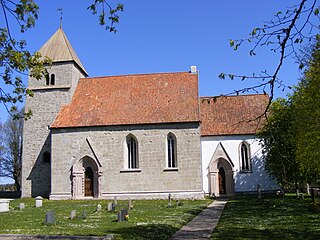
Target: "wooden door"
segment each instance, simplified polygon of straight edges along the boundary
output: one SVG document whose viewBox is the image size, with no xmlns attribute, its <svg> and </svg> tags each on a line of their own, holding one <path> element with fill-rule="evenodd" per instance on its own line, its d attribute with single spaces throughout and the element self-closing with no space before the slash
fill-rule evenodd
<svg viewBox="0 0 320 240">
<path fill-rule="evenodd" d="M 226 194 L 226 185 L 225 172 L 223 168 L 221 167 L 219 170 L 219 176 L 218 174 L 219 180 L 219 194 L 221 195 Z"/>
<path fill-rule="evenodd" d="M 92 197 L 94 196 L 93 183 L 93 175 L 94 175 L 91 167 L 87 167 L 85 171 L 85 196 L 92 196 Z"/>
</svg>

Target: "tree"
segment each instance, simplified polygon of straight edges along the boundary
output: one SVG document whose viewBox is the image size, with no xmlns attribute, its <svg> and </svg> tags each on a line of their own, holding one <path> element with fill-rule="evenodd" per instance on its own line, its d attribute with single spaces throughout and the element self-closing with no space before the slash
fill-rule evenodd
<svg viewBox="0 0 320 240">
<path fill-rule="evenodd" d="M 304 43 L 309 44 L 314 41 L 319 33 L 319 11 L 318 0 L 300 0 L 299 4 L 289 7 L 284 11 L 279 11 L 275 14 L 274 19 L 266 23 L 261 27 L 257 27 L 252 30 L 249 37 L 237 40 L 230 40 L 230 45 L 234 50 L 238 50 L 243 44 L 248 43 L 253 45 L 249 52 L 250 56 L 256 56 L 259 47 L 267 47 L 273 52 L 278 55 L 278 63 L 273 72 L 269 73 L 265 69 L 258 74 L 248 75 L 227 74 L 222 73 L 218 76 L 223 79 L 228 78 L 232 79 L 237 78 L 242 80 L 249 79 L 255 79 L 259 81 L 257 84 L 242 89 L 238 89 L 233 92 L 225 95 L 227 95 L 243 93 L 251 91 L 269 93 L 270 98 L 266 113 L 274 97 L 274 91 L 275 87 L 283 88 L 291 88 L 291 86 L 287 86 L 283 80 L 278 77 L 280 71 L 286 58 L 293 56 L 296 58 L 301 70 L 304 66 L 304 62 L 300 58 L 297 49 Z"/>
<path fill-rule="evenodd" d="M 13 179 L 17 191 L 20 191 L 21 181 L 21 171 L 22 149 L 22 145 L 23 125 L 24 119 L 22 118 L 15 119 L 11 117 L 1 126 L 0 131 L 0 138 L 1 142 L 0 151 L 0 177 L 7 177 Z M 19 114 L 23 114 L 24 110 L 25 109 L 21 109 Z"/>
<path fill-rule="evenodd" d="M 50 59 L 44 58 L 38 53 L 31 54 L 27 49 L 27 43 L 23 40 L 17 40 L 13 37 L 13 33 L 10 27 L 12 23 L 10 20 L 13 19 L 22 33 L 35 26 L 36 21 L 38 18 L 39 8 L 35 0 L 0 0 L 1 10 L 2 8 L 4 26 L 0 26 L 0 77 L 2 81 L 0 83 L 0 101 L 11 115 L 13 113 L 18 113 L 16 104 L 23 101 L 24 96 L 27 94 L 32 96 L 32 91 L 27 89 L 22 80 L 21 76 L 29 74 L 32 78 L 39 79 L 46 75 L 46 70 L 45 66 L 51 63 Z M 123 5 L 119 4 L 114 8 L 105 0 L 89 0 L 94 2 L 87 8 L 94 14 L 97 14 L 99 8 L 99 23 L 111 32 L 116 32 L 115 24 L 119 22 L 119 17 L 116 12 L 123 11 Z M 7 85 L 11 90 L 5 91 L 3 85 Z M 30 111 L 24 115 L 27 117 L 33 113 Z M 15 117 L 20 117 L 22 116 L 12 115 Z M 107 16 L 109 21 L 105 21 Z"/>
<path fill-rule="evenodd" d="M 295 131 L 296 151 L 296 158 L 301 163 L 302 171 L 306 177 L 306 181 L 309 183 L 316 183 L 320 184 L 320 148 L 319 150 L 320 142 L 320 68 L 320 36 L 312 48 L 312 52 L 310 60 L 304 73 L 304 75 L 291 98 L 293 103 L 292 110 L 295 114 L 295 119 L 293 123 L 293 127 Z"/>
<path fill-rule="evenodd" d="M 266 169 L 277 181 L 283 190 L 294 188 L 301 180 L 301 175 L 300 177 L 301 170 L 295 155 L 296 149 L 294 138 L 295 138 L 295 132 L 292 125 L 294 116 L 293 112 L 291 110 L 291 102 L 284 99 L 278 99 L 272 103 L 269 110 L 270 113 L 264 126 L 258 135 L 260 137 L 263 148 L 264 158 Z"/>
<path fill-rule="evenodd" d="M 300 186 L 306 183 L 316 183 L 320 184 L 320 166 L 319 162 L 320 156 L 320 95 L 320 37 L 318 37 L 314 45 L 311 49 L 311 56 L 305 70 L 304 75 L 299 84 L 294 90 L 294 92 L 287 100 L 280 99 L 272 103 L 270 107 L 270 112 L 265 125 L 259 135 L 261 139 L 265 156 L 266 167 L 269 172 L 276 177 L 281 186 L 286 188 L 293 185 Z"/>
</svg>

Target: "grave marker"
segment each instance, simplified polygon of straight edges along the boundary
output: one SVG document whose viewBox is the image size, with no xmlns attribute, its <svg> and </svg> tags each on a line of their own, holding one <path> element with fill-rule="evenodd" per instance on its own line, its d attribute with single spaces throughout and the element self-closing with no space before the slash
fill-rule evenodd
<svg viewBox="0 0 320 240">
<path fill-rule="evenodd" d="M 25 203 L 20 203 L 19 206 L 20 210 L 26 209 L 25 208 Z"/>
<path fill-rule="evenodd" d="M 73 219 L 75 219 L 76 215 L 76 210 L 72 210 L 70 216 L 71 221 Z"/>
<path fill-rule="evenodd" d="M 128 215 L 128 210 L 127 209 L 123 209 L 119 211 L 118 214 L 118 222 L 122 222 L 125 221 Z"/>
<path fill-rule="evenodd" d="M 42 203 L 43 199 L 41 196 L 37 196 L 35 199 L 36 203 L 36 207 L 42 207 Z"/>
<path fill-rule="evenodd" d="M 108 203 L 108 211 L 110 212 L 114 212 L 115 210 L 115 206 L 114 202 L 110 202 L 112 203 Z"/>
<path fill-rule="evenodd" d="M 46 214 L 46 223 L 49 224 L 55 224 L 54 212 L 52 211 L 48 211 Z"/>
</svg>

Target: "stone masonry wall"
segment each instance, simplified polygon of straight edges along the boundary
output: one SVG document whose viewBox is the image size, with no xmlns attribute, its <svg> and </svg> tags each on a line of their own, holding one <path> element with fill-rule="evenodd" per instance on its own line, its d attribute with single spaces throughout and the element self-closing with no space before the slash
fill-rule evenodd
<svg viewBox="0 0 320 240">
<path fill-rule="evenodd" d="M 44 197 L 48 197 L 51 190 L 51 167 L 49 162 L 43 162 L 43 153 L 47 151 L 51 153 L 51 136 L 49 128 L 57 115 L 62 105 L 64 105 L 70 102 L 73 89 L 72 86 L 72 82 L 76 84 L 80 76 L 83 77 L 73 63 L 66 63 L 62 64 L 58 63 L 54 63 L 48 70 L 49 74 L 55 73 L 55 86 L 46 86 L 46 79 L 37 80 L 29 78 L 29 87 L 34 93 L 33 97 L 27 97 L 25 109 L 27 110 L 31 109 L 33 113 L 31 119 L 27 120 L 24 125 L 23 142 L 22 171 L 22 197 L 27 197 L 40 195 Z"/>
<path fill-rule="evenodd" d="M 106 198 L 126 196 L 133 198 L 149 195 L 154 198 L 159 195 L 167 197 L 169 193 L 177 194 L 182 193 L 192 195 L 202 196 L 202 180 L 200 150 L 200 140 L 199 123 L 182 123 L 178 124 L 163 124 L 147 125 L 125 126 L 60 129 L 52 129 L 52 191 L 50 197 L 51 199 L 72 198 L 72 168 L 83 156 L 88 156 L 92 158 L 96 157 L 101 165 L 99 169 L 102 172 L 99 197 Z M 127 171 L 126 148 L 126 138 L 129 134 L 133 134 L 136 138 L 138 142 L 139 160 L 139 171 Z M 176 171 L 168 170 L 166 161 L 166 146 L 168 133 L 172 133 L 176 136 L 177 142 L 177 157 L 178 167 Z M 91 148 L 87 145 L 90 141 Z"/>
</svg>

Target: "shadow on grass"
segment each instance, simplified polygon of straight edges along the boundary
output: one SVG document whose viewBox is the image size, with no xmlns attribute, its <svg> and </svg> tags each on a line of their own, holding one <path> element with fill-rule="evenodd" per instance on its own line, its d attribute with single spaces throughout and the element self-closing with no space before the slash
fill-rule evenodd
<svg viewBox="0 0 320 240">
<path fill-rule="evenodd" d="M 135 226 L 125 227 L 120 227 L 117 229 L 112 230 L 107 232 L 109 234 L 114 234 L 118 235 L 122 239 L 132 239 L 136 240 L 141 239 L 148 239 L 152 240 L 155 239 L 164 240 L 170 238 L 175 232 L 179 230 L 179 229 L 166 224 L 148 224 L 146 225 Z"/>
</svg>

